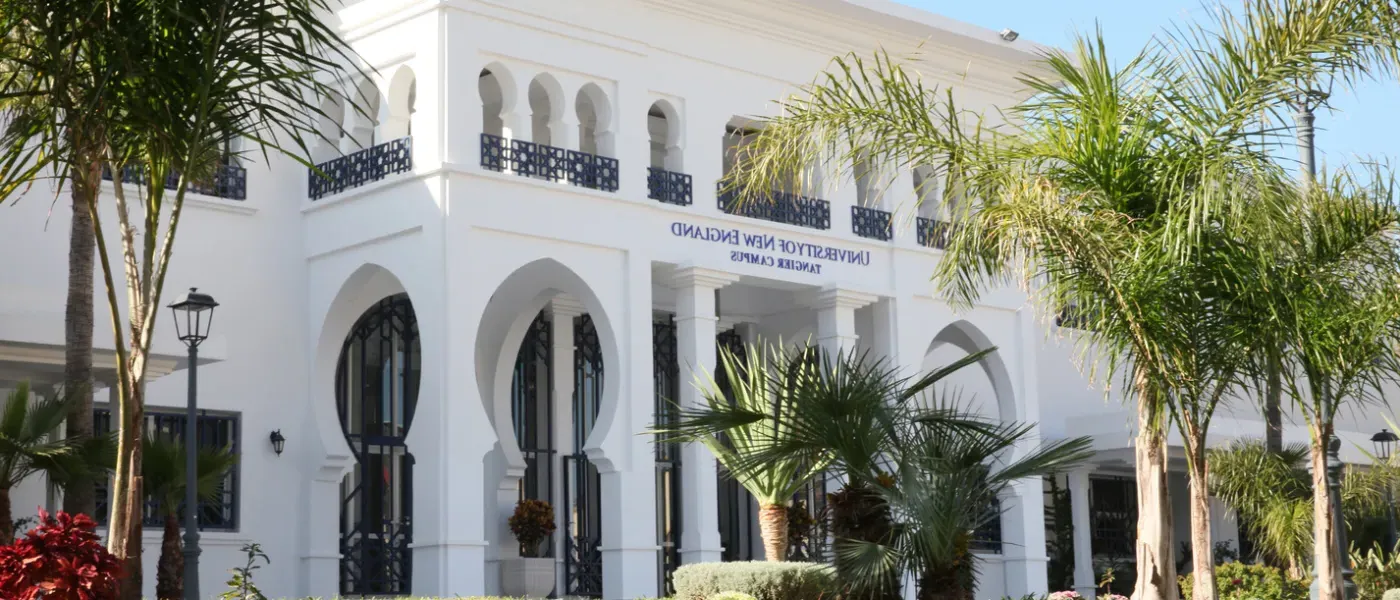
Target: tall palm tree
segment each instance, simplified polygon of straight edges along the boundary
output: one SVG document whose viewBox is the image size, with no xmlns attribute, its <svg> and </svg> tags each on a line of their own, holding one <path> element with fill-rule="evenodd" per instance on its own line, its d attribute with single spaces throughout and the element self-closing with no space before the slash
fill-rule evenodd
<svg viewBox="0 0 1400 600">
<path fill-rule="evenodd" d="M 143 474 L 145 491 L 163 519 L 163 535 L 157 570 L 156 597 L 162 600 L 178 600 L 183 598 L 184 566 L 180 533 L 181 529 L 179 515 L 184 499 L 186 481 L 185 466 L 185 448 L 182 442 L 149 435 L 144 442 L 143 457 Z M 197 453 L 196 494 L 201 501 L 216 500 L 225 492 L 223 487 L 227 474 L 237 464 L 237 457 L 230 448 L 200 447 Z"/>
<path fill-rule="evenodd" d="M 1398 13 L 1385 3 L 1338 0 L 1249 0 L 1241 13 L 1220 8 L 1216 22 L 1178 26 L 1119 66 L 1110 61 L 1102 35 L 1080 38 L 1070 54 L 1051 52 L 1021 79 L 1033 97 L 1008 111 L 1004 124 L 993 126 L 957 105 L 953 92 L 927 86 L 915 70 L 882 52 L 870 61 L 854 55 L 839 58 L 798 96 L 783 101 L 783 115 L 764 121 L 762 132 L 741 153 L 728 184 L 742 200 L 758 201 L 787 175 L 818 164 L 838 178 L 870 159 L 894 169 L 929 167 L 943 174 L 943 195 L 958 202 L 945 258 L 934 277 L 955 304 L 970 305 L 987 286 L 1020 282 L 1047 316 L 1074 306 L 1083 320 L 1086 363 L 1104 359 L 1110 372 L 1124 377 L 1137 414 L 1136 470 L 1139 494 L 1136 590 L 1137 600 L 1170 600 L 1176 597 L 1166 480 L 1165 429 L 1183 415 L 1170 404 L 1187 380 L 1180 367 L 1211 349 L 1182 344 L 1161 311 L 1169 306 L 1143 293 L 1157 264 L 1210 264 L 1211 239 L 1242 240 L 1265 219 L 1254 212 L 1279 213 L 1285 199 L 1272 192 L 1284 178 L 1272 152 L 1287 140 L 1280 111 L 1304 84 L 1325 73 L 1345 81 L 1389 71 L 1397 64 Z M 1232 368 L 1197 393 L 1187 420 L 1203 440 L 1215 391 L 1234 376 Z M 1211 552 L 1198 552 L 1196 597 L 1212 597 Z M 1193 542 L 1209 544 L 1208 519 L 1193 519 Z M 1215 291 L 1238 299 L 1243 287 Z M 1192 444 L 1198 463 L 1204 445 Z M 1207 474 L 1192 468 L 1199 485 Z"/>
<path fill-rule="evenodd" d="M 775 460 L 759 462 L 745 459 L 762 452 L 767 445 L 786 434 L 787 430 L 780 425 L 782 416 L 794 410 L 799 402 L 794 396 L 813 387 L 791 383 L 820 375 L 805 352 L 784 353 L 777 349 L 763 350 L 752 346 L 740 356 L 728 348 L 721 348 L 720 359 L 724 375 L 723 385 L 711 377 L 699 383 L 709 409 L 732 405 L 748 411 L 767 414 L 767 418 L 726 429 L 723 436 L 701 435 L 694 440 L 705 445 L 715 456 L 726 472 L 754 496 L 759 506 L 759 524 L 767 561 L 786 561 L 789 542 L 788 511 L 794 496 L 814 479 L 822 476 L 828 460 L 808 463 L 797 457 L 782 457 Z"/>
<path fill-rule="evenodd" d="M 1400 210 L 1396 209 L 1393 178 L 1378 170 L 1365 181 L 1345 170 L 1292 190 L 1294 217 L 1280 223 L 1280 239 L 1287 240 L 1282 249 L 1250 271 L 1261 281 L 1251 299 L 1257 319 L 1253 324 L 1267 337 L 1284 340 L 1285 364 L 1297 366 L 1282 372 L 1286 392 L 1307 422 L 1310 439 L 1315 568 L 1323 598 L 1339 597 L 1343 585 L 1334 522 L 1334 508 L 1328 500 L 1327 463 L 1328 445 L 1335 442 L 1335 418 L 1342 406 L 1380 401 L 1381 386 L 1400 374 L 1400 295 L 1394 291 L 1400 288 Z"/>
<path fill-rule="evenodd" d="M 0 416 L 0 545 L 12 543 L 15 533 L 10 494 L 12 489 L 30 476 L 42 473 L 54 482 L 68 482 L 75 474 L 90 478 L 96 470 L 84 462 L 92 441 L 82 442 L 57 436 L 57 432 L 73 403 L 70 396 L 52 397 L 31 401 L 29 384 L 21 382 L 7 397 Z"/>
<path fill-rule="evenodd" d="M 91 393 L 94 307 L 94 262 L 95 240 L 90 209 L 100 191 L 103 125 L 93 109 L 106 79 L 95 52 L 98 3 L 63 0 L 54 3 L 19 0 L 0 0 L 0 30 L 8 32 L 0 40 L 0 110 L 8 118 L 0 132 L 0 200 L 26 188 L 30 181 L 45 170 L 51 170 L 59 194 L 67 186 L 72 210 L 69 235 L 68 287 L 65 314 L 64 393 L 74 398 L 65 426 L 67 436 L 79 440 L 93 436 Z M 96 507 L 95 487 L 88 481 L 69 486 L 64 496 L 64 511 L 92 515 Z"/>
<path fill-rule="evenodd" d="M 64 0 L 61 9 L 48 2 L 7 1 L 80 16 L 90 51 L 69 56 L 103 76 L 86 107 L 101 129 L 99 157 L 112 168 L 116 225 L 122 264 L 115 268 L 94 197 L 88 204 L 113 329 L 120 411 L 108 546 L 124 563 L 123 599 L 140 598 L 141 489 L 143 394 L 149 348 L 182 209 L 190 183 L 207 180 L 225 157 L 223 141 L 242 138 L 265 157 L 275 152 L 309 165 L 309 141 L 320 137 L 320 98 L 336 96 L 336 82 L 364 75 L 350 49 L 323 17 L 333 12 L 326 0 Z M 57 91 L 22 70 L 15 80 L 27 102 L 57 104 Z M 146 181 L 163 181 L 176 174 L 172 191 L 161 185 L 140 186 L 138 198 L 129 201 L 121 176 L 127 166 L 141 172 Z M 65 53 L 46 46 L 35 51 L 47 60 Z M 127 303 L 119 303 L 118 275 L 125 280 Z M 24 146 L 23 131 L 12 136 L 13 146 Z"/>
<path fill-rule="evenodd" d="M 750 450 L 731 459 L 740 469 L 759 469 L 765 464 L 788 460 L 799 465 L 826 465 L 845 476 L 844 488 L 832 498 L 850 497 L 850 505 L 869 511 L 863 515 L 832 514 L 837 568 L 842 580 L 853 584 L 857 597 L 898 597 L 898 580 L 911 569 L 922 574 L 921 598 L 969 599 L 974 581 L 974 558 L 969 547 L 973 531 L 999 515 L 987 509 L 1012 482 L 1070 466 L 1088 456 L 1089 439 L 1080 438 L 1023 449 L 1033 425 L 994 423 L 966 413 L 963 407 L 932 394 L 932 387 L 960 369 L 976 363 L 994 350 L 989 348 L 919 377 L 902 376 L 884 361 L 871 359 L 865 354 L 818 355 L 817 368 L 802 367 L 802 376 L 781 379 L 789 389 L 778 408 L 712 402 L 704 408 L 685 410 L 669 433 L 685 439 L 704 439 L 769 420 L 770 424 L 753 429 Z M 837 523 L 854 515 L 867 518 L 863 528 L 843 530 Z"/>
</svg>

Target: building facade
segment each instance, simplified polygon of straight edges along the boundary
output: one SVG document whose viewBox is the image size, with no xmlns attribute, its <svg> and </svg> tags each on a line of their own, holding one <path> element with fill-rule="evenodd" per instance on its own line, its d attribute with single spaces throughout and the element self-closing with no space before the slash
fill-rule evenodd
<svg viewBox="0 0 1400 600">
<path fill-rule="evenodd" d="M 919 69 L 931 83 L 952 88 L 964 107 L 992 113 L 1023 98 L 1014 76 L 1033 65 L 1036 46 L 882 0 L 520 0 L 360 0 L 331 14 L 371 75 L 343 83 L 343 96 L 323 99 L 325 140 L 313 150 L 326 179 L 285 158 L 230 165 L 188 202 L 165 295 L 196 286 L 221 302 L 200 373 L 201 441 L 232 445 L 241 457 L 222 498 L 202 508 L 204 590 L 242 563 L 241 545 L 257 541 L 272 559 L 257 581 L 271 597 L 354 595 L 472 595 L 500 593 L 500 561 L 520 554 L 505 521 L 522 497 L 550 500 L 560 526 L 545 550 L 558 564 L 556 594 L 624 599 L 658 596 L 676 564 L 761 557 L 755 505 L 699 445 L 659 446 L 644 431 L 671 414 L 668 402 L 700 403 L 696 379 L 715 373 L 717 348 L 809 342 L 829 350 L 869 351 L 913 375 L 990 346 L 998 350 L 948 385 L 987 418 L 1036 423 L 1036 440 L 1093 435 L 1099 455 L 1079 472 L 1018 482 L 999 501 L 1000 518 L 978 535 L 980 599 L 1047 591 L 1047 498 L 1069 497 L 1078 566 L 1118 558 L 1132 534 L 1131 411 L 1075 362 L 1075 332 L 1034 311 L 1015 289 L 992 290 L 971 310 L 954 312 L 928 283 L 946 233 L 946 209 L 920 169 L 833 180 L 800 176 L 766 205 L 736 206 L 715 187 L 756 122 L 837 55 L 880 48 L 921 54 Z M 68 202 L 42 181 L 0 218 L 0 249 L 26 260 L 0 264 L 0 385 L 30 380 L 44 392 L 62 380 Z M 183 348 L 161 321 L 148 393 L 152 429 L 178 435 L 185 396 Z M 1263 433 L 1258 419 L 1245 402 L 1215 426 L 1221 440 Z M 16 517 L 57 501 L 41 480 L 16 492 Z M 98 379 L 111 381 L 110 324 L 98 298 Z M 1356 415 L 1343 439 L 1364 444 L 1375 415 Z M 151 586 L 160 527 L 147 532 L 147 585 Z M 793 558 L 822 559 L 822 536 L 814 533 Z M 1184 465 L 1177 480 L 1178 530 L 1185 533 Z M 813 488 L 798 499 L 808 511 L 820 510 L 823 490 Z M 1221 539 L 1235 540 L 1229 513 L 1219 509 Z M 1091 588 L 1096 573 L 1081 566 L 1072 583 Z M 105 389 L 97 396 L 99 426 L 110 402 Z M 267 441 L 274 430 L 286 440 L 281 454 Z"/>
</svg>

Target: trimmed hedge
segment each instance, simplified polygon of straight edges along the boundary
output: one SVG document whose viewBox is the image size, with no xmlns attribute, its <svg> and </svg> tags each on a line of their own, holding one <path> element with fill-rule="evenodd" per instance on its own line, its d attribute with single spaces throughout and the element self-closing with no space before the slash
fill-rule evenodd
<svg viewBox="0 0 1400 600">
<path fill-rule="evenodd" d="M 737 592 L 751 596 L 756 600 L 817 600 L 835 587 L 834 569 L 827 565 L 798 562 L 754 562 L 721 562 L 684 565 L 678 568 L 673 575 L 676 600 L 708 600 L 713 596 L 725 592 Z"/>
<path fill-rule="evenodd" d="M 711 596 L 706 600 L 756 600 L 753 596 L 741 592 L 731 591 L 726 591 Z"/>
<path fill-rule="evenodd" d="M 1385 591 L 1382 596 L 1383 600 L 1400 600 L 1400 589 L 1391 589 Z"/>
</svg>

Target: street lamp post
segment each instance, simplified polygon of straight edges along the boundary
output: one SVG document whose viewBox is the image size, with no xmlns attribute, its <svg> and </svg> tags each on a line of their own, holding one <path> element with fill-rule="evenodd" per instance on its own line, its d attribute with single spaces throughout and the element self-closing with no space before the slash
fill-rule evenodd
<svg viewBox="0 0 1400 600">
<path fill-rule="evenodd" d="M 1400 437 L 1387 429 L 1383 429 L 1371 438 L 1376 451 L 1376 458 L 1388 466 L 1395 446 Z M 1397 528 L 1396 524 L 1394 498 L 1391 484 L 1387 480 L 1386 487 L 1386 493 L 1388 524 L 1388 541 L 1389 547 L 1393 552 L 1400 540 L 1397 536 Z"/>
<path fill-rule="evenodd" d="M 197 494 L 197 455 L 198 449 L 196 424 L 198 347 L 208 337 L 214 309 L 218 304 L 211 296 L 197 292 L 197 288 L 190 288 L 189 292 L 170 305 L 174 318 L 177 336 L 188 348 L 189 365 L 187 411 L 185 425 L 184 443 L 186 454 L 185 483 L 185 526 L 183 555 L 184 563 L 183 596 L 185 600 L 196 600 L 200 599 L 198 559 L 200 554 L 197 518 L 198 513 Z"/>
<path fill-rule="evenodd" d="M 1333 522 L 1341 569 L 1344 598 L 1351 600 L 1357 598 L 1357 591 L 1353 578 L 1354 573 L 1349 559 L 1347 535 L 1341 500 L 1341 473 L 1343 466 L 1339 456 L 1341 441 L 1335 434 L 1330 437 L 1327 449 L 1327 476 L 1329 491 L 1329 499 L 1332 505 Z"/>
</svg>

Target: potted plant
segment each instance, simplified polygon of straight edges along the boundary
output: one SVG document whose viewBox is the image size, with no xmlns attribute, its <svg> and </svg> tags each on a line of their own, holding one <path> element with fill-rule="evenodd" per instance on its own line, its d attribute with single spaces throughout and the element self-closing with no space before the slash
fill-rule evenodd
<svg viewBox="0 0 1400 600">
<path fill-rule="evenodd" d="M 555 583 L 555 559 L 542 557 L 544 543 L 556 530 L 553 507 L 547 502 L 540 500 L 524 500 L 519 502 L 508 522 L 511 532 L 520 544 L 520 557 L 503 560 L 501 578 L 502 590 L 507 596 L 541 598 L 545 597 L 553 590 Z"/>
</svg>

